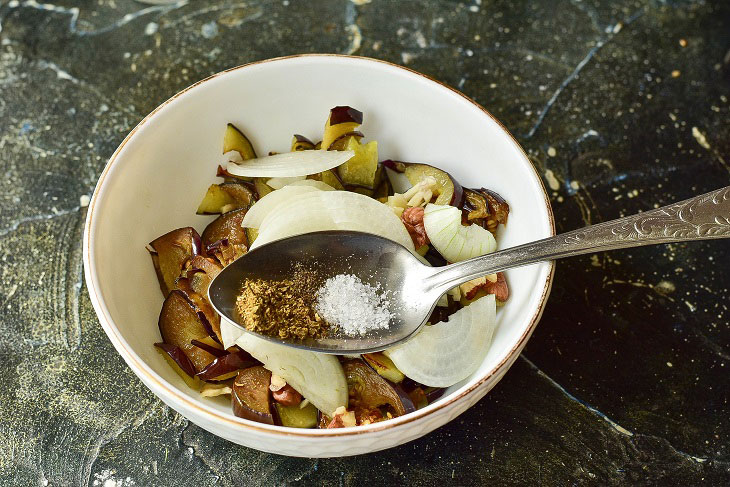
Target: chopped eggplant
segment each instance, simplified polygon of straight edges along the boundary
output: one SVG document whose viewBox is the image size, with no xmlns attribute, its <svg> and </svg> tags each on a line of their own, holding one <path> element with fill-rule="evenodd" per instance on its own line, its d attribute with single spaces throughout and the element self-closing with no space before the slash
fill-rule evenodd
<svg viewBox="0 0 730 487">
<path fill-rule="evenodd" d="M 383 165 L 397 172 L 404 173 L 413 186 L 429 176 L 435 178 L 437 182 L 437 197 L 433 204 L 449 204 L 460 208 L 464 196 L 462 186 L 448 173 L 442 170 L 427 164 L 415 163 L 408 163 L 397 161 L 388 160 L 383 162 Z"/>
<path fill-rule="evenodd" d="M 259 231 L 257 228 L 245 228 L 245 233 L 246 231 L 247 238 L 249 245 L 253 244 L 258 235 Z"/>
<path fill-rule="evenodd" d="M 336 190 L 345 190 L 343 183 L 335 171 L 331 170 L 327 170 L 322 172 L 307 176 L 307 178 L 324 182 Z"/>
<path fill-rule="evenodd" d="M 388 196 L 393 195 L 393 189 L 391 183 L 387 177 L 382 177 L 382 173 L 384 175 L 383 166 L 379 166 L 379 171 L 381 171 L 381 180 L 376 189 L 372 197 L 384 203 Z M 378 178 L 376 174 L 376 181 Z"/>
<path fill-rule="evenodd" d="M 238 371 L 252 367 L 260 364 L 257 360 L 253 359 L 248 353 L 237 348 L 231 349 L 225 354 L 218 357 L 205 368 L 196 374 L 203 380 L 208 381 L 222 381 L 236 376 Z"/>
<path fill-rule="evenodd" d="M 202 370 L 215 359 L 215 356 L 192 344 L 192 339 L 201 341 L 210 335 L 210 327 L 203 312 L 196 307 L 182 291 L 173 289 L 164 301 L 158 323 L 163 342 L 180 348 L 191 361 L 196 373 Z"/>
<path fill-rule="evenodd" d="M 223 149 L 224 154 L 232 150 L 237 151 L 241 156 L 243 160 L 253 159 L 257 157 L 252 145 L 248 138 L 237 128 L 233 124 L 229 123 L 224 134 Z"/>
<path fill-rule="evenodd" d="M 408 395 L 416 409 L 420 409 L 428 405 L 428 399 L 422 387 L 416 387 L 409 392 Z"/>
<path fill-rule="evenodd" d="M 356 137 L 349 137 L 343 149 L 352 151 L 356 154 L 337 168 L 337 173 L 345 185 L 352 185 L 370 189 L 374 189 L 380 181 L 375 179 L 382 174 L 379 172 L 377 142 L 373 141 L 363 145 L 358 141 Z"/>
<path fill-rule="evenodd" d="M 509 204 L 497 193 L 482 187 L 479 192 L 486 198 L 490 213 L 490 216 L 487 220 L 487 228 L 494 234 L 499 224 L 507 224 L 509 212 Z"/>
<path fill-rule="evenodd" d="M 509 213 L 509 205 L 498 193 L 482 188 L 480 189 L 464 189 L 465 198 L 462 207 L 462 219 L 464 223 L 475 223 L 495 234 L 499 224 L 506 224 Z"/>
<path fill-rule="evenodd" d="M 207 299 L 207 292 L 204 294 L 200 294 L 194 291 L 189 278 L 182 277 L 177 279 L 176 284 L 176 288 L 184 293 L 189 302 L 193 304 L 198 312 L 202 312 L 206 321 L 206 325 L 215 338 L 220 342 L 220 315 L 214 309 Z"/>
<path fill-rule="evenodd" d="M 308 138 L 298 134 L 295 134 L 293 137 L 291 147 L 291 151 L 313 150 L 315 148 L 315 144 Z"/>
<path fill-rule="evenodd" d="M 255 193 L 245 185 L 236 183 L 224 183 L 222 184 L 214 184 L 209 187 L 197 210 L 196 214 L 220 214 L 240 208 L 249 208 L 255 200 Z"/>
<path fill-rule="evenodd" d="M 363 117 L 362 113 L 355 109 L 347 106 L 340 106 L 332 108 L 325 126 L 323 138 L 321 144 L 322 147 L 328 148 L 334 140 L 346 133 L 355 131 L 362 123 Z"/>
<path fill-rule="evenodd" d="M 221 345 L 211 337 L 207 337 L 200 340 L 195 339 L 191 340 L 191 344 L 206 351 L 217 358 L 227 355 L 229 352 L 223 349 Z"/>
<path fill-rule="evenodd" d="M 201 250 L 201 238 L 192 227 L 184 227 L 168 233 L 151 242 L 147 248 L 151 255 L 163 295 L 167 296 L 175 286 L 175 281 L 180 276 L 186 262 L 195 255 L 199 254 Z"/>
<path fill-rule="evenodd" d="M 401 400 L 403 404 L 404 408 L 406 414 L 414 411 L 417 409 L 410 397 L 401 384 L 395 383 L 390 383 L 391 386 L 398 395 Z"/>
<path fill-rule="evenodd" d="M 278 416 L 282 426 L 298 428 L 312 428 L 316 426 L 318 421 L 318 410 L 310 403 L 303 407 L 298 406 L 285 406 L 277 402 L 275 405 Z"/>
<path fill-rule="evenodd" d="M 265 196 L 274 190 L 274 189 L 267 185 L 266 182 L 267 178 L 254 178 L 253 183 L 259 200 Z"/>
<path fill-rule="evenodd" d="M 269 389 L 271 373 L 262 366 L 254 366 L 240 371 L 237 375 L 232 388 L 232 401 L 233 411 L 236 416 L 263 423 L 274 424 L 271 403 L 271 394 Z"/>
<path fill-rule="evenodd" d="M 351 138 L 353 138 L 359 142 L 364 136 L 363 132 L 356 131 L 345 133 L 335 139 L 327 148 L 327 150 L 346 150 L 348 144 Z"/>
<path fill-rule="evenodd" d="M 204 247 L 209 255 L 215 254 L 215 247 L 211 248 L 212 245 L 220 242 L 218 246 L 230 245 L 237 257 L 246 252 L 247 241 L 246 234 L 241 224 L 247 210 L 246 208 L 240 208 L 221 215 L 208 225 L 203 232 L 201 239 Z M 222 262 L 224 265 L 230 262 Z"/>
<path fill-rule="evenodd" d="M 342 364 L 348 385 L 349 397 L 349 408 L 354 410 L 359 424 L 363 421 L 368 421 L 378 420 L 377 416 L 383 417 L 381 409 L 395 417 L 405 414 L 405 408 L 399 396 L 386 380 L 381 377 L 361 360 L 355 359 L 346 361 Z"/>
<path fill-rule="evenodd" d="M 393 383 L 400 383 L 405 377 L 403 373 L 399 370 L 387 356 L 380 352 L 374 352 L 376 353 L 365 354 L 361 357 L 381 376 Z"/>
<path fill-rule="evenodd" d="M 199 390 L 201 383 L 200 379 L 195 374 L 195 370 L 193 364 L 184 352 L 179 347 L 164 343 L 155 343 L 156 350 L 160 353 L 170 366 L 185 382 L 191 389 Z"/>
<path fill-rule="evenodd" d="M 209 286 L 211 281 L 221 272 L 222 268 L 215 260 L 201 255 L 195 255 L 189 262 L 190 268 L 187 273 L 192 290 L 202 296 L 207 296 Z"/>
</svg>

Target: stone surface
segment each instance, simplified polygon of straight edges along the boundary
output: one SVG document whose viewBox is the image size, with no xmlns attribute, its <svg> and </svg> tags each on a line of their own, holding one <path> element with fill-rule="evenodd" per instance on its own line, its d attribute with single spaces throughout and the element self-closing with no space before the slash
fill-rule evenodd
<svg viewBox="0 0 730 487">
<path fill-rule="evenodd" d="M 396 449 L 355 458 L 314 460 L 278 457 L 230 444 L 201 430 L 161 404 L 128 370 L 98 325 L 82 281 L 80 241 L 85 211 L 79 198 L 90 194 L 107 158 L 129 130 L 159 103 L 194 81 L 228 67 L 270 57 L 303 52 L 332 52 L 365 55 L 405 64 L 460 89 L 492 111 L 517 136 L 550 188 L 559 231 L 661 205 L 727 184 L 730 179 L 730 6 L 725 2 L 695 1 L 400 1 L 298 0 L 237 2 L 183 0 L 173 5 L 148 5 L 129 0 L 44 4 L 23 0 L 0 2 L 0 167 L 4 175 L 0 209 L 0 304 L 2 308 L 0 347 L 0 485 L 206 485 L 513 484 L 726 484 L 730 482 L 730 337 L 728 301 L 730 247 L 726 241 L 650 248 L 583 257 L 560 262 L 546 314 L 525 352 L 495 390 L 460 418 L 426 437 Z"/>
</svg>

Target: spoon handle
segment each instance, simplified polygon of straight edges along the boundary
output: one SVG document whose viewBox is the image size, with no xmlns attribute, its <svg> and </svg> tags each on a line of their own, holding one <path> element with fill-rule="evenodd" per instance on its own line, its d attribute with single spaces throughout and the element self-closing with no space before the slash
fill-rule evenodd
<svg viewBox="0 0 730 487">
<path fill-rule="evenodd" d="M 426 284 L 428 288 L 441 294 L 455 286 L 475 278 L 512 268 L 549 260 L 603 251 L 656 244 L 730 237 L 730 186 L 728 186 L 681 202 L 622 218 L 589 226 L 552 237 L 518 246 L 443 267 L 428 278 Z"/>
</svg>

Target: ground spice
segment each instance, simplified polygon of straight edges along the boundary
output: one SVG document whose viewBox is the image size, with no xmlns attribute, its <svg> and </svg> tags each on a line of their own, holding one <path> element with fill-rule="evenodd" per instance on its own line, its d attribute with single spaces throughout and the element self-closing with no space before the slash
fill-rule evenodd
<svg viewBox="0 0 730 487">
<path fill-rule="evenodd" d="M 311 338 L 318 339 L 326 336 L 328 325 L 314 310 L 314 303 L 316 291 L 312 286 L 315 281 L 308 273 L 300 271 L 295 273 L 292 279 L 279 281 L 257 280 L 247 280 L 235 302 L 240 321 L 247 330 L 284 339 L 296 338 L 301 339 Z"/>
</svg>

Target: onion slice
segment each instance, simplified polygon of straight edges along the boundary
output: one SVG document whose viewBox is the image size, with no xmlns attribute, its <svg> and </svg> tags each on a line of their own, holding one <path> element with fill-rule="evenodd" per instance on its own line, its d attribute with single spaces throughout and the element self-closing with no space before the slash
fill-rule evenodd
<svg viewBox="0 0 730 487">
<path fill-rule="evenodd" d="M 272 209 L 261 223 L 258 236 L 252 245 L 251 249 L 258 247 L 272 241 L 300 234 L 328 230 L 346 230 L 359 231 L 378 235 L 396 242 L 415 252 L 411 238 L 402 222 L 389 207 L 367 196 L 347 191 L 316 191 L 287 199 Z M 252 207 L 262 203 L 263 199 Z"/>
<path fill-rule="evenodd" d="M 298 181 L 304 180 L 307 176 L 295 176 L 293 177 L 277 177 L 268 179 L 266 182 L 267 185 L 275 190 L 280 189 L 283 187 Z"/>
<path fill-rule="evenodd" d="M 301 179 L 303 180 L 298 180 L 291 183 L 287 184 L 287 186 L 308 186 L 313 187 L 320 190 L 327 191 L 332 191 L 336 189 L 328 184 L 318 180 L 308 179 Z"/>
<path fill-rule="evenodd" d="M 305 398 L 326 415 L 333 416 L 334 411 L 341 406 L 348 406 L 348 387 L 342 367 L 335 355 L 307 351 L 293 348 L 267 341 L 250 333 L 243 333 L 236 341 L 237 345 L 264 364 L 265 368 L 282 378 Z"/>
<path fill-rule="evenodd" d="M 416 336 L 402 344 L 384 351 L 398 369 L 408 377 L 427 386 L 438 387 L 447 387 L 465 379 L 477 370 L 487 353 L 496 325 L 496 301 L 494 295 L 488 295 L 478 299 L 450 316 L 448 322 L 440 322 L 434 325 L 424 327 Z"/>
<path fill-rule="evenodd" d="M 496 250 L 497 246 L 496 241 L 490 232 L 478 225 L 462 226 L 461 221 L 461 210 L 453 206 L 428 204 L 425 209 L 424 218 L 424 228 L 429 239 L 436 250 L 449 262 L 458 262 L 490 253 Z"/>
<path fill-rule="evenodd" d="M 320 191 L 312 186 L 297 186 L 289 185 L 267 194 L 254 204 L 251 207 L 246 213 L 241 224 L 243 228 L 259 228 L 264 219 L 279 205 L 290 200 L 296 199 L 303 194 Z"/>
<path fill-rule="evenodd" d="M 243 161 L 239 164 L 229 162 L 228 157 L 224 159 L 227 164 L 226 170 L 234 176 L 251 177 L 285 177 L 304 176 L 328 170 L 340 165 L 354 156 L 354 151 L 307 150 L 277 154 Z"/>
</svg>

